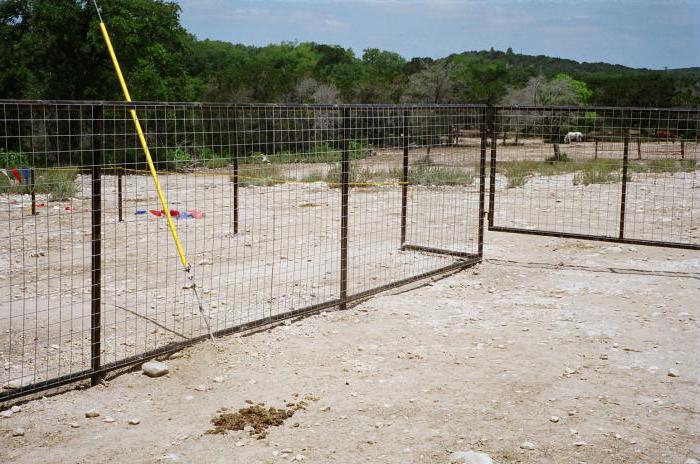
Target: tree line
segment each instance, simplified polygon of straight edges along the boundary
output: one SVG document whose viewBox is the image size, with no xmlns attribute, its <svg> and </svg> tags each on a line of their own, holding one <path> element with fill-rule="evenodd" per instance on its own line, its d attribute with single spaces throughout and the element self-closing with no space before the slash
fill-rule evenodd
<svg viewBox="0 0 700 464">
<path fill-rule="evenodd" d="M 584 63 L 556 58 L 518 54 L 509 49 L 459 53 L 438 59 L 420 57 L 407 59 L 396 53 L 375 48 L 365 49 L 360 57 L 350 49 L 335 45 L 290 42 L 259 47 L 208 40 L 198 40 L 181 25 L 179 5 L 163 0 L 121 0 L 102 3 L 103 13 L 135 100 L 167 101 L 349 103 L 472 103 L 526 105 L 575 105 L 673 107 L 700 108 L 700 68 L 660 71 L 637 69 L 603 63 Z M 100 33 L 95 13 L 90 2 L 83 0 L 1 0 L 0 5 L 0 52 L 4 66 L 0 67 L 0 99 L 22 99 L 120 100 L 121 96 Z"/>
</svg>

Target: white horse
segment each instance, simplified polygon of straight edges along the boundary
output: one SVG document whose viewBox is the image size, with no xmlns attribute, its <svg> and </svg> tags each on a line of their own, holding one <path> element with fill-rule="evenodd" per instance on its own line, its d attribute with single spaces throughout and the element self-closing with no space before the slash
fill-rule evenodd
<svg viewBox="0 0 700 464">
<path fill-rule="evenodd" d="M 582 142 L 584 137 L 582 133 L 580 132 L 568 132 L 564 138 L 564 143 L 568 144 L 572 142 Z"/>
</svg>

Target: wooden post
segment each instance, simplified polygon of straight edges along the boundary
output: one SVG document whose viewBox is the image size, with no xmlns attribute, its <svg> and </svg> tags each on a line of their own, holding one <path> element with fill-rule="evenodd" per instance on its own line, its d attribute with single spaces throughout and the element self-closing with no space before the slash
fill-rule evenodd
<svg viewBox="0 0 700 464">
<path fill-rule="evenodd" d="M 595 144 L 595 150 L 594 159 L 597 160 L 598 158 L 598 140 L 596 137 Z"/>
<path fill-rule="evenodd" d="M 640 160 L 642 159 L 641 144 L 641 140 L 639 137 L 637 140 L 637 144 L 638 160 Z"/>
</svg>

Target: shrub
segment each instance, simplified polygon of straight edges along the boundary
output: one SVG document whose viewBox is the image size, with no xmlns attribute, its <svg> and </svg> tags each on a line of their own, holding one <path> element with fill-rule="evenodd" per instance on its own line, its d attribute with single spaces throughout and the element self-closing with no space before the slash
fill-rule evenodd
<svg viewBox="0 0 700 464">
<path fill-rule="evenodd" d="M 199 155 L 198 160 L 205 168 L 210 169 L 218 169 L 226 166 L 232 163 L 228 155 L 221 155 L 216 153 L 213 149 L 205 147 L 201 149 Z"/>
<path fill-rule="evenodd" d="M 0 167 L 6 169 L 8 168 L 23 167 L 29 166 L 33 164 L 30 160 L 30 155 L 22 153 L 11 151 L 5 151 L 0 149 Z"/>
<path fill-rule="evenodd" d="M 168 150 L 166 153 L 166 157 L 165 161 L 170 169 L 178 169 L 182 167 L 192 166 L 193 160 L 189 152 L 183 148 L 179 147 L 173 150 Z"/>
<path fill-rule="evenodd" d="M 75 169 L 37 169 L 35 172 L 35 192 L 41 194 L 48 194 L 51 201 L 65 201 L 75 196 L 79 191 L 79 187 L 76 182 L 78 171 Z M 4 176 L 0 176 L 0 193 L 5 194 L 31 194 L 30 186 L 24 184 L 20 184 Z"/>
</svg>

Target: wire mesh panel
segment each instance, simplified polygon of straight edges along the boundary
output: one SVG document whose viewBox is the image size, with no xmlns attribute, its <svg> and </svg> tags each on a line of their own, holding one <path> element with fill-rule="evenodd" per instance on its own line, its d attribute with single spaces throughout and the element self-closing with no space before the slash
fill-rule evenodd
<svg viewBox="0 0 700 464">
<path fill-rule="evenodd" d="M 479 144 L 458 143 L 458 133 L 479 132 L 483 108 L 456 107 L 413 107 L 359 108 L 348 111 L 350 157 L 349 170 L 349 267 L 348 286 L 350 295 L 362 294 L 379 284 L 386 285 L 430 272 L 437 268 L 459 263 L 455 258 L 475 258 L 478 254 Z M 359 143 L 367 156 L 361 156 L 352 149 Z"/>
<path fill-rule="evenodd" d="M 82 379 L 99 381 L 101 373 L 204 338 L 209 324 L 218 335 L 313 310 L 338 305 L 432 274 L 468 266 L 479 260 L 479 195 L 483 188 L 478 145 L 469 136 L 483 127 L 483 107 L 451 107 L 240 105 L 2 102 L 1 146 L 3 166 L 0 197 L 5 273 L 0 289 L 0 370 L 1 400 Z M 187 278 L 132 122 L 131 108 L 137 111 L 171 217 L 203 303 L 200 313 L 192 284 Z"/>
<path fill-rule="evenodd" d="M 91 105 L 80 105 L 17 103 L 0 105 L 0 158 L 3 162 L 0 177 L 0 241 L 2 270 L 0 280 L 0 382 L 7 391 L 91 368 L 91 328 L 92 184 L 91 171 L 95 163 L 93 147 L 99 124 L 97 109 Z"/>
<path fill-rule="evenodd" d="M 695 248 L 700 247 L 700 192 L 698 188 L 698 111 L 613 108 L 543 108 L 503 107 L 496 110 L 490 123 L 491 179 L 489 227 L 494 230 Z"/>
</svg>

